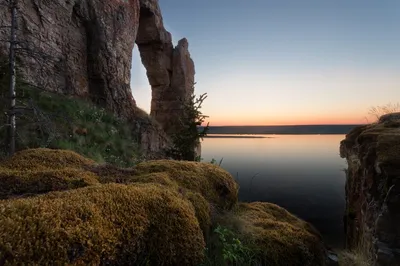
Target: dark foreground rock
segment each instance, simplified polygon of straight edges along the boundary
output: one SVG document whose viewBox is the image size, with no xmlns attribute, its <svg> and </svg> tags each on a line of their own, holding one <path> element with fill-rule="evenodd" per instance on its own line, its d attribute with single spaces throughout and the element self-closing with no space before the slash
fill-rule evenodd
<svg viewBox="0 0 400 266">
<path fill-rule="evenodd" d="M 340 151 L 341 157 L 346 158 L 348 164 L 346 188 L 346 204 L 345 223 L 347 248 L 358 251 L 370 257 L 377 266 L 391 266 L 400 265 L 400 117 L 398 113 L 382 116 L 377 123 L 361 126 L 352 130 L 341 143 Z"/>
</svg>

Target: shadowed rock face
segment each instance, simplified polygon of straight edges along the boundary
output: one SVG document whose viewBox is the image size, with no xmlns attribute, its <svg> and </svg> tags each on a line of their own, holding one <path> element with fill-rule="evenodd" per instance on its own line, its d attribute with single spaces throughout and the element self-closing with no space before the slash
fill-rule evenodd
<svg viewBox="0 0 400 266">
<path fill-rule="evenodd" d="M 139 20 L 139 0 L 131 0 L 127 1 L 119 0 L 100 1 L 94 0 L 77 0 L 73 1 L 57 0 L 50 1 L 30 0 L 20 0 L 18 6 L 18 40 L 22 42 L 20 46 L 32 48 L 35 52 L 34 56 L 26 56 L 22 53 L 19 53 L 21 75 L 29 82 L 47 90 L 86 97 L 103 106 L 121 115 L 128 116 L 135 104 L 130 91 L 130 74 L 132 51 L 138 28 Z M 10 15 L 7 8 L 0 8 L 0 25 L 10 25 Z M 2 28 L 0 32 L 1 39 L 9 38 L 9 29 Z M 3 46 L 0 53 L 6 54 L 7 50 Z M 48 54 L 49 58 L 43 56 Z"/>
<path fill-rule="evenodd" d="M 188 43 L 186 39 L 179 40 L 177 47 L 173 46 L 171 34 L 164 28 L 162 16 L 157 0 L 55 0 L 51 1 L 37 0 L 19 0 L 18 21 L 18 39 L 23 47 L 32 48 L 31 56 L 25 56 L 26 50 L 19 50 L 19 74 L 28 82 L 46 90 L 84 97 L 134 122 L 137 118 L 136 103 L 131 93 L 130 82 L 130 73 L 133 47 L 136 41 L 152 90 L 151 114 L 160 125 L 141 126 L 139 130 L 144 134 L 141 138 L 146 147 L 154 151 L 166 146 L 167 141 L 164 132 L 171 134 L 177 131 L 177 122 L 182 110 L 183 102 L 193 93 L 194 73 L 194 64 L 188 51 Z M 10 13 L 8 8 L 0 8 L 0 25 L 10 25 Z M 0 56 L 6 56 L 8 52 L 8 44 L 0 41 Z M 0 39 L 9 39 L 9 28 L 0 28 Z"/>
<path fill-rule="evenodd" d="M 351 131 L 341 143 L 340 153 L 342 157 L 347 159 L 348 164 L 346 188 L 346 205 L 345 223 L 347 248 L 354 249 L 358 248 L 375 259 L 375 266 L 389 266 L 400 265 L 400 124 L 399 113 L 382 117 L 377 123 L 358 127 Z"/>
</svg>

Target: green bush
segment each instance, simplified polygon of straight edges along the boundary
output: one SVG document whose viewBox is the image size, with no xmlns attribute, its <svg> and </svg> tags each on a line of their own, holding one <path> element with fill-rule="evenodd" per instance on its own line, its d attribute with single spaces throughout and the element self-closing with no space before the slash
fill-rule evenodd
<svg viewBox="0 0 400 266">
<path fill-rule="evenodd" d="M 196 98 L 196 96 L 192 95 L 188 102 L 184 104 L 182 116 L 179 120 L 177 132 L 171 136 L 173 147 L 167 150 L 167 154 L 174 159 L 181 160 L 195 161 L 199 161 L 200 158 L 198 158 L 195 151 L 198 145 L 200 145 L 200 141 L 207 133 L 209 129 L 209 123 L 199 133 L 199 128 L 208 116 L 204 115 L 200 110 L 203 102 L 207 97 L 207 94 L 205 93 Z"/>
<path fill-rule="evenodd" d="M 234 265 L 247 266 L 260 265 L 260 263 L 257 259 L 255 250 L 246 245 L 241 241 L 236 233 L 228 228 L 220 225 L 217 225 L 214 229 L 210 238 L 207 244 L 206 253 L 205 251 L 206 258 L 202 265 L 203 266 L 227 266 Z"/>
</svg>

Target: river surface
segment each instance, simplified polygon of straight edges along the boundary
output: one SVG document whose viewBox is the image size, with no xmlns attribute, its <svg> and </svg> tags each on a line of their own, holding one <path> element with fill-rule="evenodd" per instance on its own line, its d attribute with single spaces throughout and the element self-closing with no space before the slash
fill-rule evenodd
<svg viewBox="0 0 400 266">
<path fill-rule="evenodd" d="M 258 135 L 246 136 L 230 135 L 226 137 L 222 135 L 210 135 L 210 138 L 204 138 L 202 145 L 202 157 L 206 162 L 214 158 L 219 163 L 223 158 L 221 166 L 233 175 L 240 185 L 239 200 L 244 202 L 259 201 L 265 201 L 275 203 L 285 208 L 292 213 L 314 225 L 322 234 L 326 243 L 332 247 L 339 248 L 343 246 L 344 239 L 343 218 L 345 203 L 345 174 L 343 170 L 347 167 L 345 160 L 339 157 L 339 143 L 346 135 Z"/>
</svg>

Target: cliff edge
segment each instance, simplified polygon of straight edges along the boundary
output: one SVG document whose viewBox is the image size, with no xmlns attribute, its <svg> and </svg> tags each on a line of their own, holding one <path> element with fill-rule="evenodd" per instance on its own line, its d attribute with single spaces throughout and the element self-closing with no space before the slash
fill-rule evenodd
<svg viewBox="0 0 400 266">
<path fill-rule="evenodd" d="M 345 218 L 346 244 L 347 248 L 356 250 L 370 257 L 374 264 L 380 266 L 389 266 L 400 265 L 400 113 L 395 113 L 382 116 L 377 123 L 357 127 L 347 134 L 340 146 L 340 154 L 342 158 L 346 158 L 348 165 L 346 187 L 346 211 Z"/>
</svg>

